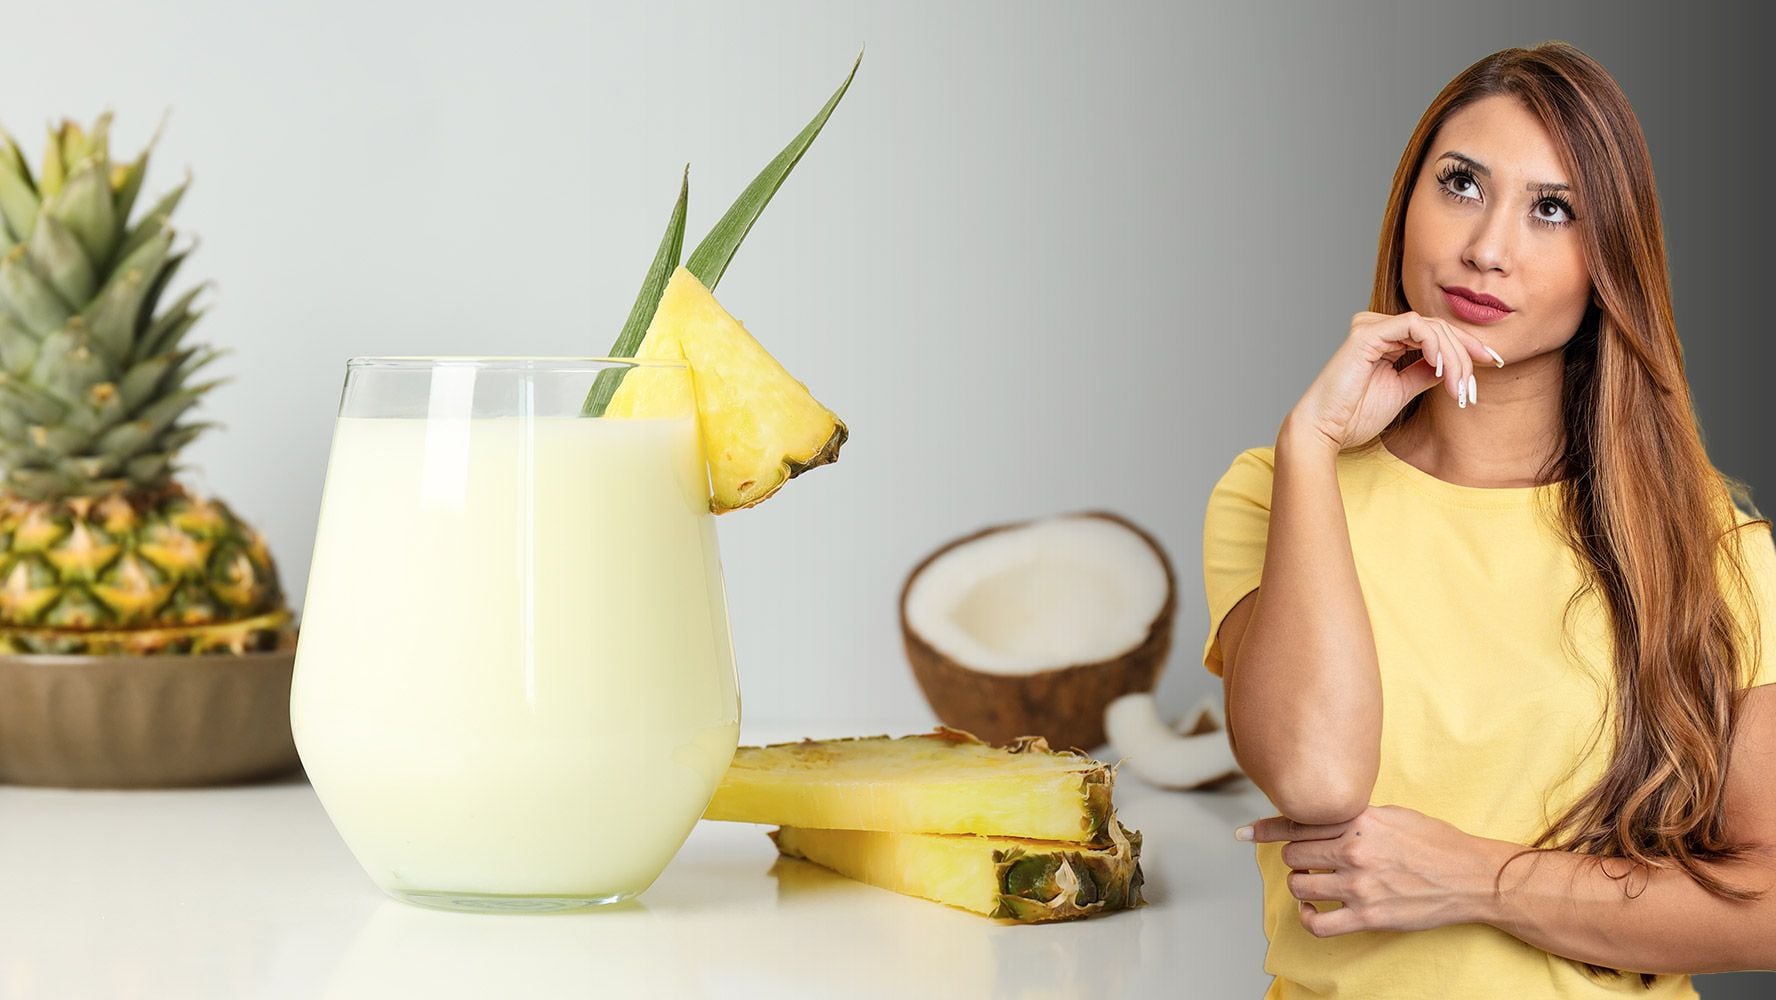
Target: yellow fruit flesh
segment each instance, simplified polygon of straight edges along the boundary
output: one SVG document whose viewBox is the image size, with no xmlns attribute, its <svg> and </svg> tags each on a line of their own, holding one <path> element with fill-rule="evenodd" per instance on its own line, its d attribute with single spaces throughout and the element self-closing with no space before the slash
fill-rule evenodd
<svg viewBox="0 0 1776 1000">
<path fill-rule="evenodd" d="M 756 505 L 803 471 L 836 460 L 848 433 L 844 424 L 776 361 L 687 269 L 679 268 L 671 278 L 636 356 L 638 360 L 686 360 L 691 368 L 697 412 L 712 483 L 712 510 L 718 513 Z M 606 417 L 627 418 L 682 414 L 687 409 L 683 379 L 650 379 L 640 370 L 630 372 L 604 412 Z"/>
<path fill-rule="evenodd" d="M 1111 782 L 1109 767 L 1080 755 L 1050 752 L 1039 740 L 1013 749 L 994 747 L 949 729 L 910 737 L 817 741 L 740 749 L 706 811 L 705 818 L 812 828 L 1015 836 L 1078 843 L 1091 841 L 1103 830 L 1110 810 Z"/>
<path fill-rule="evenodd" d="M 887 833 L 870 831 L 787 828 L 779 829 L 774 836 L 781 853 L 813 862 L 852 879 L 906 894 L 985 914 L 994 913 L 999 903 L 993 855 L 995 839 L 977 837 Z M 1000 840 L 998 850 L 1009 846 L 1009 840 Z"/>
</svg>

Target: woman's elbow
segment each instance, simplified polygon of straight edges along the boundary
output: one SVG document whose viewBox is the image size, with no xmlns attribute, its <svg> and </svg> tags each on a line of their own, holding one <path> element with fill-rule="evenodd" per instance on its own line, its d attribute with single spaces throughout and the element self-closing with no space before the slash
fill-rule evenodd
<svg viewBox="0 0 1776 1000">
<path fill-rule="evenodd" d="M 1281 776 L 1265 790 L 1280 813 L 1295 822 L 1308 825 L 1330 825 L 1347 822 L 1360 814 L 1368 807 L 1375 779 L 1317 769 L 1304 772 Z"/>
</svg>

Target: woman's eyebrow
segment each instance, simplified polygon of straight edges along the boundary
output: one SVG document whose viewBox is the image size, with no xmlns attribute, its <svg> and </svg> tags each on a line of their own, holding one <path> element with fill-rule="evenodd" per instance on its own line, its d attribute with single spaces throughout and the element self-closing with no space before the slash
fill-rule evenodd
<svg viewBox="0 0 1776 1000">
<path fill-rule="evenodd" d="M 1477 174 L 1487 177 L 1491 176 L 1491 170 L 1478 160 L 1459 152 L 1451 150 L 1442 154 L 1439 159 L 1453 159 L 1463 164 Z M 1563 182 L 1531 182 L 1525 185 L 1525 190 L 1532 192 L 1553 191 L 1571 191 L 1571 186 Z"/>
</svg>

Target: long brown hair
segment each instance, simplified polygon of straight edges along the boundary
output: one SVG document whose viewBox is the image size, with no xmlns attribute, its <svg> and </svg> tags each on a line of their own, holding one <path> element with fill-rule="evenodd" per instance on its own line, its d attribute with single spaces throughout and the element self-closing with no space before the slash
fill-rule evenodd
<svg viewBox="0 0 1776 1000">
<path fill-rule="evenodd" d="M 1396 169 L 1381 233 L 1371 310 L 1393 314 L 1408 310 L 1401 279 L 1406 206 L 1433 138 L 1452 113 L 1484 97 L 1502 95 L 1517 98 L 1549 131 L 1573 183 L 1581 239 L 1593 284 L 1593 300 L 1564 353 L 1561 439 L 1540 481 L 1563 480 L 1558 515 L 1566 540 L 1580 556 L 1588 581 L 1566 606 L 1569 614 L 1584 594 L 1599 593 L 1608 609 L 1614 643 L 1613 755 L 1603 775 L 1524 852 L 1569 851 L 1627 862 L 1627 874 L 1675 866 L 1715 895 L 1743 901 L 1759 894 L 1727 883 L 1703 865 L 1742 856 L 1747 849 L 1727 840 L 1723 805 L 1729 753 L 1738 721 L 1739 697 L 1759 656 L 1755 618 L 1739 622 L 1723 588 L 1722 569 L 1750 604 L 1734 501 L 1750 502 L 1744 486 L 1717 471 L 1707 457 L 1695 416 L 1673 315 L 1662 226 L 1649 155 L 1641 128 L 1622 90 L 1599 64 L 1569 44 L 1552 42 L 1498 52 L 1475 63 L 1446 86 L 1419 120 Z M 1416 413 L 1423 396 L 1414 399 L 1388 427 L 1396 430 Z M 1626 892 L 1645 883 L 1622 875 Z"/>
</svg>

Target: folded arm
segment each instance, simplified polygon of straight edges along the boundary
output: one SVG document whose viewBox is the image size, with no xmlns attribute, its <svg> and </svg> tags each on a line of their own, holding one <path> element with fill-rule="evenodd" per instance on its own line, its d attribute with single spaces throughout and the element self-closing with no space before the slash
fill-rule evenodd
<svg viewBox="0 0 1776 1000">
<path fill-rule="evenodd" d="M 1302 432 L 1286 421 L 1276 444 L 1276 464 L 1261 591 L 1247 596 L 1226 616 L 1219 632 L 1229 732 L 1236 760 L 1283 814 L 1302 823 L 1335 823 L 1355 817 L 1367 805 L 1378 773 L 1382 699 L 1375 644 L 1357 577 L 1336 471 L 1337 447 L 1310 431 Z"/>
<path fill-rule="evenodd" d="M 1500 893 L 1485 902 L 1480 919 L 1534 946 L 1563 957 L 1619 969 L 1653 973 L 1691 973 L 1776 968 L 1776 780 L 1776 685 L 1765 685 L 1746 693 L 1730 759 L 1724 808 L 1728 841 L 1745 846 L 1749 853 L 1741 860 L 1709 864 L 1707 870 L 1732 886 L 1763 892 L 1757 900 L 1739 901 L 1714 895 L 1679 868 L 1627 871 L 1626 863 L 1557 851 L 1519 857 L 1506 868 Z M 1487 848 L 1499 865 L 1520 847 L 1489 840 Z"/>
</svg>

